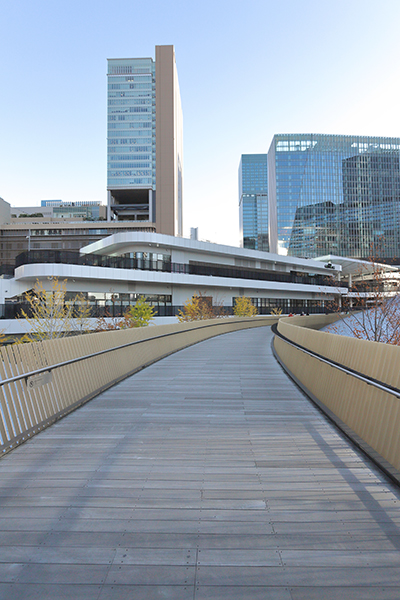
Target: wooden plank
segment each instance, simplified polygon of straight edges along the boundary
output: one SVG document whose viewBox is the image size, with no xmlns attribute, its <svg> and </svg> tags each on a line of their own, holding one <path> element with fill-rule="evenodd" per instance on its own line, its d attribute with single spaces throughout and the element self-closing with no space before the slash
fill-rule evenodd
<svg viewBox="0 0 400 600">
<path fill-rule="evenodd" d="M 227 599 L 272 600 L 337 599 L 394 599 L 400 596 L 400 531 L 398 527 L 399 490 L 353 448 L 288 379 L 271 355 L 269 329 L 260 328 L 221 336 L 169 356 L 119 384 L 0 460 L 0 564 L 0 594 L 27 597 L 45 593 L 54 598 L 69 594 L 77 598 L 171 597 L 186 600 Z"/>
</svg>

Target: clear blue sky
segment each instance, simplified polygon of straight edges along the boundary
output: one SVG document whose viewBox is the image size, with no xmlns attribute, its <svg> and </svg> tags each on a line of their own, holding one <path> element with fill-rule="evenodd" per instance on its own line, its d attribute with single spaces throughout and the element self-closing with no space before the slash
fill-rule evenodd
<svg viewBox="0 0 400 600">
<path fill-rule="evenodd" d="M 400 0 L 249 0 L 245 1 L 229 0 L 162 0 L 105 2 L 101 0 L 16 0 L 2 3 L 1 68 L 2 92 L 0 96 L 1 131 L 0 158 L 0 196 L 13 205 L 37 205 L 43 199 L 106 201 L 106 58 L 153 56 L 155 45 L 171 44 L 175 46 L 184 117 L 184 230 L 198 225 L 201 239 L 238 244 L 238 205 L 237 172 L 241 153 L 267 153 L 273 134 L 291 132 L 400 136 L 399 106 Z"/>
</svg>

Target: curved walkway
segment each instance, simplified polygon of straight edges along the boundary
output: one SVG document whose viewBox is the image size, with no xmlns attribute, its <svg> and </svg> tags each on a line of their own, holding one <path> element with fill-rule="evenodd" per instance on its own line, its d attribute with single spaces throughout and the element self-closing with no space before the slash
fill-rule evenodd
<svg viewBox="0 0 400 600">
<path fill-rule="evenodd" d="M 259 328 L 221 336 L 176 353 L 117 385 L 0 460 L 0 598 L 39 600 L 207 600 L 387 600 L 400 598 L 400 528 L 399 491 L 358 454 L 289 380 L 271 355 L 271 329 Z"/>
</svg>

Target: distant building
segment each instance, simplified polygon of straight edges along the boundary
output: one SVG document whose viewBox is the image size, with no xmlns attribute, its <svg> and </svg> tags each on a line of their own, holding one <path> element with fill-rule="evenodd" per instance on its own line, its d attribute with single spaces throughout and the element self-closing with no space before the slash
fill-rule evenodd
<svg viewBox="0 0 400 600">
<path fill-rule="evenodd" d="M 239 208 L 240 238 L 242 247 L 264 251 L 269 251 L 268 234 L 268 191 L 267 154 L 247 154 L 242 155 L 239 167 Z"/>
<path fill-rule="evenodd" d="M 372 254 L 379 260 L 400 263 L 400 138 L 304 134 L 282 134 L 274 136 L 268 155 L 269 240 L 271 252 L 312 258 L 322 255 L 330 254 L 367 260 Z"/>
<path fill-rule="evenodd" d="M 41 207 L 51 207 L 53 210 L 53 216 L 56 218 L 82 218 L 85 220 L 93 220 L 95 221 L 102 220 L 107 218 L 107 211 L 106 206 L 102 205 L 102 203 L 98 201 L 91 201 L 81 200 L 70 202 L 55 200 L 41 200 Z"/>
<path fill-rule="evenodd" d="M 119 220 L 147 222 L 159 233 L 182 236 L 182 172 L 183 168 L 182 113 L 178 79 L 173 46 L 156 46 L 156 58 L 108 59 L 108 111 L 107 154 L 107 181 L 109 220 L 113 214 Z"/>
<path fill-rule="evenodd" d="M 117 221 L 109 222 L 105 220 L 106 207 L 97 202 L 78 201 L 73 203 L 58 201 L 43 201 L 42 206 L 18 207 L 10 207 L 9 203 L 0 198 L 0 275 L 7 275 L 13 272 L 16 257 L 22 253 L 28 251 L 45 250 L 43 251 L 58 250 L 79 251 L 80 248 L 117 232 L 151 232 L 155 230 L 149 223 Z M 92 220 L 96 214 L 104 215 L 104 220 Z"/>
<path fill-rule="evenodd" d="M 9 223 L 11 218 L 11 208 L 9 203 L 4 200 L 4 199 L 0 198 L 0 223 Z"/>
<path fill-rule="evenodd" d="M 94 221 L 105 220 L 107 216 L 107 211 L 106 206 L 102 205 L 100 201 L 80 201 L 70 202 L 58 200 L 42 200 L 40 206 L 18 207 L 11 207 L 11 218 L 28 218 L 33 215 L 40 216 L 44 218 L 72 220 L 79 220 Z"/>
</svg>

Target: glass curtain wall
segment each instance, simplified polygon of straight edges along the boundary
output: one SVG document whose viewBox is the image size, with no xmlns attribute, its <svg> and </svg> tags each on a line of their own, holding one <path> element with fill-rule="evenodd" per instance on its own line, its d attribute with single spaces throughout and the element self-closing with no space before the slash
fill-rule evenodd
<svg viewBox="0 0 400 600">
<path fill-rule="evenodd" d="M 150 58 L 141 58 L 139 59 L 109 59 L 108 64 L 108 154 L 107 185 L 108 189 L 142 187 L 156 189 L 155 158 L 155 62 Z"/>
<path fill-rule="evenodd" d="M 239 168 L 239 206 L 241 243 L 242 247 L 265 251 L 269 251 L 268 234 L 268 184 L 267 161 L 267 154 L 256 154 L 252 155 L 242 155 Z"/>
<path fill-rule="evenodd" d="M 377 258 L 397 262 L 400 256 L 400 138 L 389 138 L 304 134 L 299 135 L 287 134 L 274 137 L 268 156 L 270 173 L 275 174 L 270 179 L 269 195 L 270 207 L 276 221 L 275 231 L 270 231 L 271 250 L 279 253 L 312 258 L 330 253 L 360 259 L 367 259 L 373 255 Z"/>
</svg>

